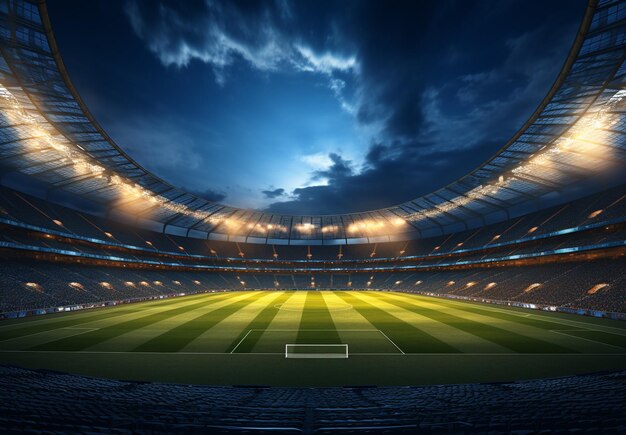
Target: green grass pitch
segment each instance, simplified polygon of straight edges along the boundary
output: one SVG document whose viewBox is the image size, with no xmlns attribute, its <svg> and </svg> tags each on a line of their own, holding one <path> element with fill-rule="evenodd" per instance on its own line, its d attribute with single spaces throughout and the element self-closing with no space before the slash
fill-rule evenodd
<svg viewBox="0 0 626 435">
<path fill-rule="evenodd" d="M 208 293 L 107 308 L 4 321 L 0 323 L 0 363 L 59 370 L 111 378 L 234 385 L 405 385 L 433 383 L 502 381 L 626 368 L 626 323 L 586 317 L 509 308 L 393 292 L 359 291 L 251 291 Z M 285 358 L 285 344 L 348 344 L 348 358 Z"/>
</svg>

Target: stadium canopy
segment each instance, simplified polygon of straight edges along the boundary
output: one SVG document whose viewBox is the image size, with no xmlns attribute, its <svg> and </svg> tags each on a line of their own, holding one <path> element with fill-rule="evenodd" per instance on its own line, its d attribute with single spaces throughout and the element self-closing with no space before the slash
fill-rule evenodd
<svg viewBox="0 0 626 435">
<path fill-rule="evenodd" d="M 19 0 L 0 0 L 0 183 L 19 190 L 29 189 L 52 201 L 70 203 L 76 207 L 159 232 L 190 237 L 241 242 L 297 245 L 371 243 L 419 238 L 463 230 L 502 220 L 582 194 L 581 186 L 594 186 L 608 172 L 624 175 L 626 150 L 625 84 L 626 76 L 626 1 L 590 1 L 578 34 L 557 80 L 537 109 L 520 129 L 493 157 L 470 173 L 445 187 L 397 206 L 362 213 L 298 216 L 273 214 L 228 206 L 206 200 L 160 179 L 132 159 L 107 135 L 87 109 L 68 77 L 53 35 L 45 3 Z"/>
</svg>

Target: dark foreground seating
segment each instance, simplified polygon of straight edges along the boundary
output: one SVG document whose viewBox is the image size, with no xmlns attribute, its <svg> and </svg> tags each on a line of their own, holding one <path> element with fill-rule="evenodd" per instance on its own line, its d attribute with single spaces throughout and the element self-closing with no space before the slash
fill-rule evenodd
<svg viewBox="0 0 626 435">
<path fill-rule="evenodd" d="M 626 371 L 542 380 L 492 384 L 445 385 L 410 387 L 271 388 L 261 387 L 224 387 L 145 383 L 99 379 L 75 375 L 2 366 L 0 370 L 0 426 L 3 432 L 60 433 L 202 432 L 221 433 L 237 431 L 295 433 L 403 433 L 428 432 L 529 432 L 553 430 L 613 433 L 626 431 Z"/>
</svg>

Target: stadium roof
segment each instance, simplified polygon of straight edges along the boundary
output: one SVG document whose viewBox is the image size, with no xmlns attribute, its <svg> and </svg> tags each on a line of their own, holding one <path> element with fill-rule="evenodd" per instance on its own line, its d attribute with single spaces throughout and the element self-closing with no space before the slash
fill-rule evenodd
<svg viewBox="0 0 626 435">
<path fill-rule="evenodd" d="M 625 83 L 626 79 L 626 1 L 591 0 L 574 44 L 555 83 L 535 112 L 516 134 L 490 159 L 472 172 L 439 190 L 396 206 L 362 213 L 300 216 L 282 215 L 232 207 L 209 201 L 166 182 L 145 169 L 126 154 L 97 123 L 72 85 L 64 66 L 52 32 L 44 2 L 16 0 L 0 3 L 0 153 L 1 183 L 18 188 L 15 180 L 36 179 L 49 199 L 58 197 L 60 193 L 74 195 L 108 213 L 110 217 L 165 233 L 200 238 L 274 244 L 320 244 L 371 243 L 416 238 L 462 230 L 509 218 L 525 210 L 541 207 L 549 199 L 566 196 L 573 188 L 595 180 L 608 172 L 624 175 L 626 151 Z"/>
</svg>

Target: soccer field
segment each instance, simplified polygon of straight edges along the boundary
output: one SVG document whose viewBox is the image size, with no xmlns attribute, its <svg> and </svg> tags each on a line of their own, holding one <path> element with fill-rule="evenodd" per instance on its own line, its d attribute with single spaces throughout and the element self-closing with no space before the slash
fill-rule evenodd
<svg viewBox="0 0 626 435">
<path fill-rule="evenodd" d="M 464 302 L 393 292 L 357 291 L 252 291 L 201 294 L 128 305 L 0 322 L 0 362 L 114 378 L 214 384 L 295 385 L 391 385 L 458 382 L 495 381 L 573 374 L 626 367 L 626 323 L 622 322 Z M 329 345 L 347 345 L 348 358 L 326 358 L 345 354 L 345 346 L 318 346 L 296 347 L 294 353 L 305 352 L 314 358 L 285 358 L 286 344 Z"/>
</svg>

